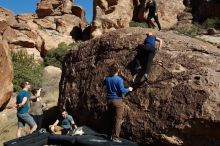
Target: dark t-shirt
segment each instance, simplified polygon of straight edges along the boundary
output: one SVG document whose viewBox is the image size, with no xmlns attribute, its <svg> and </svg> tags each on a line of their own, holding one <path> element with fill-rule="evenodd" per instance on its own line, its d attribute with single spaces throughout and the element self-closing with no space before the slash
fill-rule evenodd
<svg viewBox="0 0 220 146">
<path fill-rule="evenodd" d="M 156 2 L 154 0 L 150 3 L 149 1 L 146 6 L 146 10 L 150 9 L 149 10 L 149 15 L 155 15 L 157 7 Z"/>
<path fill-rule="evenodd" d="M 23 90 L 19 92 L 16 98 L 16 104 L 18 104 L 22 103 L 23 98 L 26 97 L 27 97 L 27 101 L 24 105 L 24 106 L 19 109 L 18 110 L 18 114 L 21 114 L 28 113 L 29 108 L 28 101 L 29 96 L 30 98 L 30 93 L 24 90 Z"/>
</svg>

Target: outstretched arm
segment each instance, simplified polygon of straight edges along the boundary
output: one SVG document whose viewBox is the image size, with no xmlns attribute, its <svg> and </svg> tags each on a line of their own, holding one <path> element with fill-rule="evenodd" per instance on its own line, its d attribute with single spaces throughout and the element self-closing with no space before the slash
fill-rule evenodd
<svg viewBox="0 0 220 146">
<path fill-rule="evenodd" d="M 31 96 L 30 99 L 32 99 L 30 100 L 35 99 L 40 96 L 42 88 L 39 89 L 39 91 L 38 89 L 36 94 Z"/>
<path fill-rule="evenodd" d="M 160 42 L 159 43 L 159 47 L 158 49 L 159 51 L 162 47 L 162 43 L 163 43 L 162 39 L 161 39 L 157 37 L 156 36 L 156 41 Z"/>
</svg>

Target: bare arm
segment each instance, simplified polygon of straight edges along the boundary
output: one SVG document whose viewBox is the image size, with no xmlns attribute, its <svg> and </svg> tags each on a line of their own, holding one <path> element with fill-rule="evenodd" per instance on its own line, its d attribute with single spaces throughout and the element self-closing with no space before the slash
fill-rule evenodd
<svg viewBox="0 0 220 146">
<path fill-rule="evenodd" d="M 58 118 L 52 126 L 57 126 L 59 122 Z"/>
<path fill-rule="evenodd" d="M 75 129 L 76 127 L 77 129 L 77 126 L 74 121 L 73 119 L 71 122 Z"/>
<path fill-rule="evenodd" d="M 158 51 L 159 50 L 162 48 L 162 43 L 163 43 L 162 39 L 161 39 L 157 37 L 156 36 L 156 41 L 160 42 L 159 43 Z"/>
<path fill-rule="evenodd" d="M 38 89 L 36 94 L 31 96 L 30 99 L 32 99 L 30 100 L 35 99 L 40 96 L 40 95 L 42 88 L 39 89 L 39 91 Z"/>
<path fill-rule="evenodd" d="M 21 103 L 20 102 L 17 106 L 18 109 L 24 106 L 27 101 L 27 97 L 24 97 Z"/>
</svg>

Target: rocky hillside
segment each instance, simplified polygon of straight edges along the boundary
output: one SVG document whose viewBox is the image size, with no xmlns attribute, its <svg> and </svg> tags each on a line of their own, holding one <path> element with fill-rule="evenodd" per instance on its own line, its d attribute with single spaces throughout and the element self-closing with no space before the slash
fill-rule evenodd
<svg viewBox="0 0 220 146">
<path fill-rule="evenodd" d="M 91 36 L 93 37 L 100 36 L 100 35 L 110 31 L 122 28 L 128 27 L 131 20 L 137 21 L 140 22 L 146 22 L 147 12 L 145 11 L 145 7 L 147 0 L 94 0 L 93 13 L 93 17 L 94 19 L 92 23 L 92 29 Z M 177 15 L 184 11 L 185 7 L 183 4 L 183 0 L 157 0 L 158 8 L 158 13 L 161 23 L 163 29 L 165 28 L 169 28 L 175 25 L 178 22 Z"/>
<path fill-rule="evenodd" d="M 133 72 L 132 63 L 139 45 L 143 43 L 146 31 L 153 31 L 153 30 L 137 28 L 128 28 L 126 29 L 120 29 L 83 43 L 72 49 L 65 57 L 60 84 L 59 108 L 65 107 L 75 115 L 77 123 L 89 125 L 99 131 L 104 132 L 106 127 L 106 96 L 105 89 L 102 84 L 102 80 L 107 74 L 108 67 L 112 64 L 117 63 L 121 66 L 126 79 L 124 83 L 128 86 L 131 85 L 136 89 L 124 97 L 126 108 L 122 130 L 122 136 L 144 145 L 151 144 L 195 146 L 215 146 L 220 145 L 219 139 L 220 115 L 219 105 L 220 103 L 220 59 L 220 50 L 212 45 L 203 42 L 189 37 L 178 35 L 171 31 L 165 32 L 154 32 L 165 41 L 162 50 L 158 51 L 155 58 L 149 78 L 149 84 L 142 83 L 133 85 L 131 81 Z"/>
<path fill-rule="evenodd" d="M 0 89 L 0 111 L 4 109 L 9 101 L 13 91 L 12 85 L 13 73 L 13 69 L 10 57 L 9 49 L 8 45 L 6 41 L 0 40 L 0 75 L 0 82 L 2 87 Z"/>
<path fill-rule="evenodd" d="M 51 1 L 47 0 L 41 0 L 37 6 L 36 13 L 38 14 L 23 14 L 17 15 L 10 11 L 1 7 L 0 8 L 0 26 L 1 24 L 0 33 L 0 44 L 1 48 L 0 53 L 0 71 L 1 69 L 0 83 L 3 88 L 0 89 L 0 109 L 3 109 L 10 98 L 12 90 L 12 83 L 13 73 L 11 60 L 10 53 L 11 51 L 26 50 L 30 54 L 34 54 L 35 60 L 40 61 L 42 60 L 41 55 L 48 50 L 55 48 L 57 48 L 58 44 L 62 42 L 69 44 L 74 42 L 82 37 L 82 33 L 86 26 L 85 11 L 82 7 L 78 6 L 74 6 L 72 0 L 68 0 L 64 1 L 56 0 Z"/>
</svg>

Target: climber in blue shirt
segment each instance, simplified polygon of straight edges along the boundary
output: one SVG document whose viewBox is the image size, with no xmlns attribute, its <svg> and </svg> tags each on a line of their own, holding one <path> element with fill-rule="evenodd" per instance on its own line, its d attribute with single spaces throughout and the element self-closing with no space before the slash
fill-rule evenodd
<svg viewBox="0 0 220 146">
<path fill-rule="evenodd" d="M 144 41 L 144 46 L 139 53 L 135 59 L 135 69 L 137 70 L 141 70 L 146 80 L 147 80 L 148 75 L 150 70 L 151 64 L 152 66 L 153 59 L 157 50 L 156 47 L 156 43 L 158 40 L 159 44 L 158 50 L 160 50 L 162 46 L 162 39 L 158 38 L 159 37 L 154 36 L 152 32 L 149 32 L 145 34 L 147 36 Z M 133 78 L 133 82 L 136 82 L 137 74 L 138 76 L 139 71 L 137 71 Z"/>
</svg>

